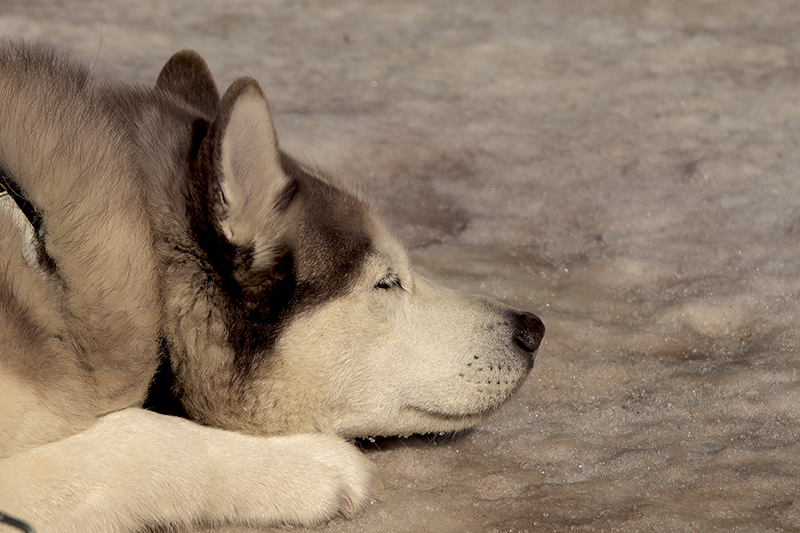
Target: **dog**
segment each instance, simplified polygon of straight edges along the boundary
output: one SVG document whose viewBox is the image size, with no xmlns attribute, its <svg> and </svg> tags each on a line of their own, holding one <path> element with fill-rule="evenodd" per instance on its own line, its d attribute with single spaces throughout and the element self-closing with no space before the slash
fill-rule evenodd
<svg viewBox="0 0 800 533">
<path fill-rule="evenodd" d="M 347 438 L 459 431 L 480 423 L 512 396 L 529 373 L 545 330 L 540 318 L 481 297 L 445 289 L 414 273 L 403 248 L 383 225 L 370 202 L 341 183 L 280 151 L 267 101 L 255 79 L 241 78 L 221 96 L 205 61 L 194 51 L 180 51 L 166 63 L 153 88 L 100 80 L 66 53 L 43 44 L 5 41 L 0 46 L 0 260 L 0 510 L 42 532 L 134 532 L 149 527 L 182 527 L 196 523 L 314 525 L 339 515 L 352 516 L 369 502 L 380 483 L 375 467 Z"/>
</svg>

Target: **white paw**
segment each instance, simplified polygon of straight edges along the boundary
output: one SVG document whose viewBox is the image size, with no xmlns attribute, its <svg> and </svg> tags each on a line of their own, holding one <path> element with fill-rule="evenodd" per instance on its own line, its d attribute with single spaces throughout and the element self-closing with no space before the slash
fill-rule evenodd
<svg viewBox="0 0 800 533">
<path fill-rule="evenodd" d="M 327 520 L 340 514 L 346 517 L 352 517 L 364 508 L 373 497 L 377 496 L 382 488 L 382 483 L 376 466 L 370 461 L 354 446 L 336 437 L 324 435 L 314 435 L 315 439 L 323 438 L 326 442 L 314 445 L 319 446 L 318 451 L 314 458 L 323 465 L 325 476 L 318 479 L 316 484 L 328 494 L 328 501 L 333 505 L 327 508 L 327 515 L 322 519 Z"/>
<path fill-rule="evenodd" d="M 254 505 L 261 504 L 264 518 L 271 517 L 268 521 L 295 525 L 312 526 L 328 521 L 339 515 L 351 517 L 363 509 L 382 487 L 377 468 L 354 446 L 337 437 L 323 434 L 304 434 L 269 438 L 270 448 L 269 457 L 262 455 L 258 470 L 248 472 L 245 477 L 251 486 L 269 492 L 249 500 Z"/>
</svg>

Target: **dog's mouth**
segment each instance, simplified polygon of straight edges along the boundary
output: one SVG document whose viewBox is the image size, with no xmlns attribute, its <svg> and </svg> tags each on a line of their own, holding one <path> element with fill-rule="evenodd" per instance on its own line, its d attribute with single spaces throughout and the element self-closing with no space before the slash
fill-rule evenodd
<svg viewBox="0 0 800 533">
<path fill-rule="evenodd" d="M 426 408 L 415 406 L 409 406 L 404 409 L 411 412 L 416 416 L 435 423 L 436 424 L 444 424 L 448 426 L 448 429 L 453 429 L 451 426 L 461 429 L 471 427 L 483 421 L 493 414 L 499 406 L 486 409 L 474 412 L 461 412 L 459 413 L 447 412 L 433 408 Z"/>
<path fill-rule="evenodd" d="M 399 419 L 387 424 L 383 423 L 370 427 L 353 428 L 335 431 L 344 438 L 405 437 L 414 435 L 440 434 L 463 431 L 474 427 L 486 421 L 493 411 L 478 413 L 462 414 L 448 413 L 432 409 L 409 406 L 402 408 L 397 414 Z"/>
<path fill-rule="evenodd" d="M 530 372 L 533 367 L 536 358 L 538 354 L 538 349 L 531 350 L 529 345 L 523 338 L 517 337 L 519 338 L 514 339 L 514 343 L 522 357 L 524 358 L 526 366 L 526 372 Z"/>
<path fill-rule="evenodd" d="M 519 369 L 511 376 L 486 376 L 490 378 L 479 384 L 473 383 L 472 394 L 465 395 L 463 402 L 456 402 L 452 403 L 448 401 L 438 405 L 435 399 L 430 402 L 417 402 L 406 405 L 404 409 L 414 413 L 414 417 L 421 417 L 425 419 L 433 419 L 449 425 L 454 424 L 459 424 L 463 427 L 470 427 L 488 418 L 513 397 L 525 381 L 533 364 L 537 351 L 528 352 L 523 369 Z M 497 388 L 493 388 L 496 379 Z"/>
</svg>

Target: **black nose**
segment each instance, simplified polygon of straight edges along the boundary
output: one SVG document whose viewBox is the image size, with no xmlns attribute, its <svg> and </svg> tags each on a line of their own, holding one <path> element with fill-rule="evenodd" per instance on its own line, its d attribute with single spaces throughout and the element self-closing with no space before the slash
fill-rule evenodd
<svg viewBox="0 0 800 533">
<path fill-rule="evenodd" d="M 539 348 L 545 332 L 545 327 L 541 319 L 532 313 L 523 312 L 516 315 L 517 329 L 514 339 L 515 343 L 521 348 L 527 352 L 533 353 Z"/>
</svg>

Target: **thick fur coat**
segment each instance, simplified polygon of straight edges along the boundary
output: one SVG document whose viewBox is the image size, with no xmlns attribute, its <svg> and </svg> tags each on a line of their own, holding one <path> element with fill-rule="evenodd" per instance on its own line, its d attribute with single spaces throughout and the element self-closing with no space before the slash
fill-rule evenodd
<svg viewBox="0 0 800 533">
<path fill-rule="evenodd" d="M 444 289 L 413 273 L 405 253 L 363 198 L 280 152 L 267 102 L 255 80 L 239 79 L 221 97 L 204 61 L 192 51 L 179 52 L 166 64 L 152 89 L 95 80 L 88 70 L 52 48 L 5 41 L 0 48 L 0 179 L 6 193 L 0 200 L 0 510 L 32 523 L 40 532 L 133 532 L 152 525 L 231 522 L 254 524 L 313 524 L 361 509 L 378 483 L 374 467 L 343 438 L 458 430 L 482 421 L 514 393 L 529 371 L 545 330 L 539 318 L 483 298 Z"/>
</svg>

